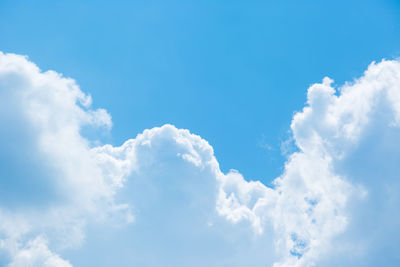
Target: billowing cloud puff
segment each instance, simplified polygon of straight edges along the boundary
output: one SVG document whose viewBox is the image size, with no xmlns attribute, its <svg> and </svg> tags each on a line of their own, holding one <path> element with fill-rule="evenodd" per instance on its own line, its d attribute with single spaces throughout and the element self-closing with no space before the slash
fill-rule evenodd
<svg viewBox="0 0 400 267">
<path fill-rule="evenodd" d="M 201 137 L 170 125 L 149 129 L 119 146 L 101 145 L 81 134 L 86 126 L 102 131 L 110 130 L 111 116 L 103 109 L 91 110 L 91 98 L 83 93 L 74 81 L 52 71 L 42 72 L 23 56 L 0 53 L 0 206 L 0 264 L 12 266 L 174 266 L 373 266 L 376 259 L 389 263 L 399 254 L 395 252 L 398 236 L 400 194 L 398 181 L 400 148 L 396 141 L 399 136 L 400 112 L 400 62 L 386 61 L 371 64 L 363 77 L 336 90 L 328 77 L 309 88 L 306 108 L 294 115 L 291 127 L 297 151 L 289 155 L 282 175 L 275 180 L 271 188 L 258 181 L 248 181 L 237 171 L 221 172 L 211 146 Z"/>
<path fill-rule="evenodd" d="M 45 233 L 51 235 L 53 240 L 57 239 L 61 246 L 75 246 L 83 240 L 82 228 L 90 218 L 97 220 L 118 214 L 123 220 L 132 221 L 129 210 L 126 206 L 114 204 L 113 196 L 117 187 L 108 176 L 102 176 L 102 168 L 93 160 L 94 156 L 88 140 L 81 136 L 80 131 L 83 126 L 111 128 L 111 118 L 105 110 L 90 110 L 91 97 L 83 94 L 73 80 L 64 78 L 52 71 L 42 72 L 24 57 L 11 54 L 0 54 L 0 125 L 0 154 L 2 165 L 0 171 L 0 228 L 3 236 L 2 247 L 10 253 L 11 257 L 19 255 L 18 248 L 24 249 L 28 242 L 33 242 L 27 251 L 44 253 L 42 244 L 36 249 L 38 243 L 30 240 L 37 240 L 36 236 Z M 17 220 L 22 226 L 16 227 Z M 22 256 L 16 256 L 19 260 Z"/>
</svg>

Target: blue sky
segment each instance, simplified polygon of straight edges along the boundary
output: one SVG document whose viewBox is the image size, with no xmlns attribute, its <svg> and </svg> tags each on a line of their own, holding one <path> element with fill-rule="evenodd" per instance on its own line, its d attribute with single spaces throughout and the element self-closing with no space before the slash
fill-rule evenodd
<svg viewBox="0 0 400 267">
<path fill-rule="evenodd" d="M 295 266 L 375 266 L 385 261 L 385 266 L 395 266 L 400 260 L 394 247 L 400 236 L 391 232 L 399 225 L 400 192 L 396 191 L 398 168 L 395 160 L 400 154 L 396 141 L 400 135 L 397 124 L 400 100 L 397 96 L 400 47 L 400 3 L 394 0 L 358 1 L 123 1 L 4 1 L 0 2 L 0 100 L 1 145 L 0 160 L 0 217 L 5 223 L 0 225 L 0 264 L 12 266 L 157 266 Z M 76 81 L 73 85 L 59 76 L 43 72 L 52 70 Z M 357 224 L 370 217 L 377 217 L 361 228 Z M 354 257 L 346 256 L 341 247 L 350 249 Z M 88 104 L 85 94 L 90 95 L 94 103 Z M 28 60 L 7 53 L 28 56 Z M 39 223 L 41 215 L 48 223 Z M 364 236 L 375 230 L 370 239 Z"/>
<path fill-rule="evenodd" d="M 250 3 L 242 1 L 128 1 L 109 2 L 105 1 L 5 1 L 0 4 L 0 31 L 1 51 L 25 54 L 43 70 L 52 69 L 76 80 L 83 90 L 93 96 L 94 106 L 106 108 L 112 114 L 114 125 L 109 142 L 119 144 L 145 129 L 169 123 L 201 135 L 212 144 L 223 170 L 238 169 L 247 177 L 268 182 L 280 174 L 284 160 L 280 153 L 280 143 L 288 138 L 288 131 L 293 112 L 301 109 L 306 99 L 306 88 L 326 76 L 333 78 L 339 85 L 360 75 L 371 61 L 399 57 L 400 31 L 399 3 L 395 1 L 254 1 Z M 273 150 L 262 148 L 267 143 Z"/>
</svg>

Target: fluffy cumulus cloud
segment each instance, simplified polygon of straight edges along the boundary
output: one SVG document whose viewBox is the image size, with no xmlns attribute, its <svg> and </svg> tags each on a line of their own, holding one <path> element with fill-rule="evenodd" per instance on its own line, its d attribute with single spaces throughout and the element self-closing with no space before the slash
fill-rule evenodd
<svg viewBox="0 0 400 267">
<path fill-rule="evenodd" d="M 248 181 L 237 171 L 221 172 L 211 146 L 201 137 L 170 125 L 149 129 L 119 146 L 103 145 L 84 136 L 81 132 L 88 127 L 107 132 L 112 126 L 111 117 L 104 109 L 91 109 L 91 98 L 82 92 L 74 81 L 52 71 L 43 72 L 25 57 L 0 52 L 0 264 L 11 266 L 180 266 L 377 266 L 378 262 L 388 266 L 398 261 L 400 189 L 399 185 L 400 131 L 400 62 L 394 61 L 372 63 L 362 77 L 337 89 L 332 86 L 333 81 L 327 78 L 309 88 L 306 107 L 293 116 L 291 128 L 297 151 L 288 156 L 283 173 L 269 187 L 258 181 Z"/>
</svg>

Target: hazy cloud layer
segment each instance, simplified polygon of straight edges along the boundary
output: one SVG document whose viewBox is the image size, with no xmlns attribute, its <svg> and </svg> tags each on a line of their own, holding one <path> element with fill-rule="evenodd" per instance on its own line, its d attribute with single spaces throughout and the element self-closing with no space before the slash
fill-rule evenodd
<svg viewBox="0 0 400 267">
<path fill-rule="evenodd" d="M 96 140 L 89 140 L 81 134 L 83 127 L 91 127 L 99 131 L 108 131 L 112 125 L 110 115 L 103 109 L 91 109 L 91 98 L 80 90 L 74 81 L 52 71 L 42 72 L 23 56 L 0 53 L 0 250 L 0 264 L 12 266 L 79 266 L 86 265 L 145 266 L 374 266 L 377 261 L 391 264 L 398 259 L 400 189 L 398 180 L 400 152 L 399 138 L 400 112 L 400 63 L 396 61 L 372 63 L 362 77 L 336 90 L 328 77 L 308 89 L 307 103 L 303 110 L 294 115 L 291 128 L 298 151 L 288 156 L 284 171 L 271 188 L 258 181 L 248 181 L 237 171 L 222 173 L 210 145 L 201 137 L 170 125 L 149 129 L 118 147 L 110 145 L 94 145 Z M 91 258 L 84 261 L 79 255 L 83 253 Z"/>
</svg>

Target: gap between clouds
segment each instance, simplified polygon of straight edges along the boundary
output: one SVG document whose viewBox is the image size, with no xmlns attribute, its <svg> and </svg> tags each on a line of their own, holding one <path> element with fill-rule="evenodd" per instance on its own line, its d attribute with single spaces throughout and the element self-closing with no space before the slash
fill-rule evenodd
<svg viewBox="0 0 400 267">
<path fill-rule="evenodd" d="M 201 239 L 206 243 L 221 239 L 225 240 L 221 247 L 228 251 L 239 250 L 240 259 L 222 252 L 202 261 L 202 266 L 243 266 L 246 262 L 253 266 L 333 266 L 333 261 L 337 265 L 367 266 L 365 262 L 375 262 L 371 255 L 386 251 L 386 259 L 396 260 L 395 252 L 385 249 L 384 243 L 395 245 L 399 238 L 396 228 L 399 224 L 399 192 L 397 160 L 400 154 L 400 147 L 396 144 L 399 136 L 400 110 L 400 63 L 394 60 L 372 63 L 362 77 L 335 90 L 330 79 L 325 77 L 321 84 L 314 84 L 308 90 L 307 103 L 303 110 L 294 115 L 291 126 L 294 141 L 299 150 L 289 155 L 282 175 L 275 180 L 271 189 L 258 181 L 248 181 L 237 171 L 221 172 L 211 146 L 201 137 L 170 125 L 149 129 L 118 147 L 109 145 L 95 146 L 81 134 L 82 127 L 94 127 L 101 131 L 112 128 L 111 116 L 103 109 L 91 110 L 91 97 L 83 93 L 72 79 L 65 78 L 53 71 L 41 72 L 36 65 L 21 55 L 0 53 L 0 155 L 1 159 L 0 184 L 0 247 L 7 255 L 3 261 L 10 266 L 73 266 L 58 255 L 70 250 L 78 251 L 85 242 L 86 230 L 94 225 L 100 224 L 131 229 L 145 225 L 160 236 L 170 233 L 172 242 L 181 242 L 189 247 Z M 175 266 L 197 266 L 188 259 L 174 262 Z M 243 240 L 252 244 L 257 256 L 239 242 Z M 353 256 L 345 256 L 349 249 L 355 251 Z M 150 234 L 142 235 L 131 238 L 150 238 Z M 146 263 L 150 266 L 160 266 L 160 262 Z M 165 257 L 166 265 L 172 259 Z"/>
</svg>

